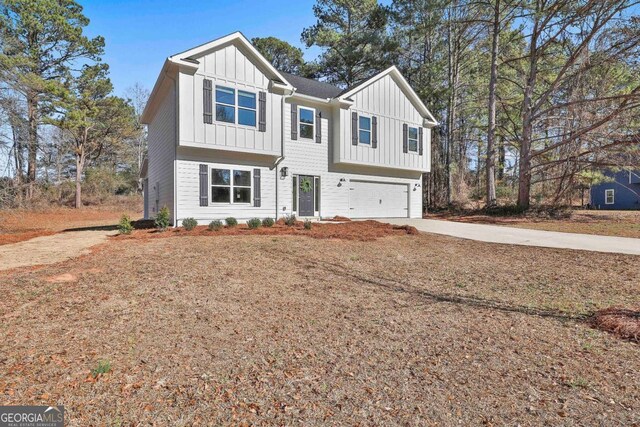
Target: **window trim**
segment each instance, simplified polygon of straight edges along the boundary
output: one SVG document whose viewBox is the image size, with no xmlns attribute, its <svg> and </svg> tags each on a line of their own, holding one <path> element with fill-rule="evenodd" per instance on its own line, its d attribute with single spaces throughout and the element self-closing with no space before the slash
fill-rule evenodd
<svg viewBox="0 0 640 427">
<path fill-rule="evenodd" d="M 209 179 L 209 205 L 217 206 L 224 205 L 232 205 L 251 206 L 253 203 L 254 192 L 253 177 L 253 173 L 252 169 L 239 168 L 220 166 L 209 166 L 209 176 L 213 178 L 213 170 L 229 170 L 230 176 L 230 181 L 229 185 L 219 185 L 211 183 L 212 178 Z M 249 172 L 249 186 L 244 186 L 238 185 L 237 188 L 250 188 L 250 195 L 249 202 L 234 202 L 234 189 L 236 186 L 233 179 L 235 171 Z M 213 202 L 213 187 L 229 188 L 229 194 L 230 202 Z"/>
<path fill-rule="evenodd" d="M 362 145 L 368 147 L 372 147 L 372 143 L 373 131 L 372 127 L 373 123 L 372 116 L 365 115 L 359 114 L 358 117 L 358 145 Z M 360 133 L 361 131 L 368 132 L 369 134 L 369 142 L 367 143 L 361 141 L 360 137 Z M 360 127 L 360 118 L 364 118 L 369 120 L 369 129 L 364 129 Z"/>
<path fill-rule="evenodd" d="M 259 124 L 258 109 L 259 100 L 258 93 L 250 90 L 242 89 L 235 87 L 226 86 L 218 84 L 214 84 L 213 91 L 214 98 L 213 102 L 214 108 L 213 116 L 215 117 L 215 122 L 226 125 L 233 125 L 250 129 L 257 129 Z M 234 122 L 229 122 L 217 119 L 217 104 L 228 107 L 234 107 Z M 222 102 L 218 102 L 216 98 L 216 93 L 218 88 L 220 88 L 234 91 L 234 104 L 229 104 Z M 245 107 L 241 107 L 239 104 L 239 93 L 242 92 L 253 95 L 254 97 L 256 107 L 253 109 Z M 255 125 L 239 124 L 239 110 L 241 110 L 252 111 L 255 113 Z"/>
<path fill-rule="evenodd" d="M 301 139 L 315 141 L 316 109 L 312 107 L 298 105 L 297 110 L 298 108 L 298 139 Z M 313 112 L 312 113 L 313 124 L 305 123 L 301 122 L 301 113 L 303 109 Z M 302 136 L 301 127 L 302 125 L 308 126 L 312 126 L 312 132 L 311 137 L 306 137 Z"/>
<path fill-rule="evenodd" d="M 420 137 L 419 136 L 420 128 L 416 126 L 414 126 L 408 125 L 407 130 L 407 149 L 408 153 L 419 153 L 419 141 Z M 410 137 L 411 132 L 411 128 L 416 130 L 416 138 L 414 139 Z M 411 142 L 412 140 L 416 142 L 416 149 L 414 150 L 411 149 Z"/>
<path fill-rule="evenodd" d="M 605 205 L 611 205 L 615 204 L 615 189 L 605 189 Z M 611 202 L 608 201 L 609 193 L 611 196 Z"/>
</svg>

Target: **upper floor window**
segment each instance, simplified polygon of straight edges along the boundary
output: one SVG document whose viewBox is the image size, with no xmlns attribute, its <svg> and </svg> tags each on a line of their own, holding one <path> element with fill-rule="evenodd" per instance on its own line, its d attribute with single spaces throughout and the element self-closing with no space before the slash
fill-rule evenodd
<svg viewBox="0 0 640 427">
<path fill-rule="evenodd" d="M 236 90 L 234 89 L 221 86 L 216 86 L 216 120 L 229 123 L 236 123 L 236 109 L 237 111 L 237 124 L 256 127 L 256 97 L 255 93 L 248 92 L 240 90 L 237 91 L 237 101 L 236 98 Z"/>
<path fill-rule="evenodd" d="M 359 116 L 359 143 L 364 144 L 371 145 L 371 118 L 369 117 Z"/>
<path fill-rule="evenodd" d="M 245 203 L 247 204 L 251 202 L 251 172 L 243 170 L 219 169 L 211 168 L 211 201 L 214 203 Z"/>
<path fill-rule="evenodd" d="M 408 150 L 411 152 L 418 152 L 418 128 L 416 127 L 409 127 L 408 130 Z"/>
<path fill-rule="evenodd" d="M 302 107 L 299 107 L 299 133 L 301 138 L 313 139 L 314 135 L 314 128 L 315 124 L 314 120 L 315 116 L 314 110 Z"/>
<path fill-rule="evenodd" d="M 614 194 L 614 189 L 608 189 L 606 190 L 605 191 L 605 204 L 610 205 L 608 204 L 613 204 L 615 203 Z"/>
</svg>

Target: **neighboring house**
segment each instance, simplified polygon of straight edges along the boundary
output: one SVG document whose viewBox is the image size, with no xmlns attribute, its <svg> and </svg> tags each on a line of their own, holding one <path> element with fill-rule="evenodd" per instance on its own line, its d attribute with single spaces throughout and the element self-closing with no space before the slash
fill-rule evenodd
<svg viewBox="0 0 640 427">
<path fill-rule="evenodd" d="M 330 84 L 279 72 L 238 32 L 170 57 L 165 62 L 142 117 L 148 128 L 148 168 L 144 180 L 146 217 L 154 217 L 162 206 L 168 206 L 175 225 L 190 216 L 204 222 L 233 216 L 238 219 L 280 217 L 291 214 L 301 217 L 329 218 L 337 215 L 353 218 L 382 217 L 422 217 L 422 174 L 430 170 L 431 130 L 437 122 L 397 69 L 392 67 L 345 91 Z"/>
<path fill-rule="evenodd" d="M 590 192 L 590 203 L 593 208 L 598 209 L 626 210 L 629 209 L 640 209 L 640 170 L 628 170 L 616 171 L 607 170 L 603 172 L 606 177 L 610 179 L 609 182 L 605 182 L 592 186 Z"/>
</svg>

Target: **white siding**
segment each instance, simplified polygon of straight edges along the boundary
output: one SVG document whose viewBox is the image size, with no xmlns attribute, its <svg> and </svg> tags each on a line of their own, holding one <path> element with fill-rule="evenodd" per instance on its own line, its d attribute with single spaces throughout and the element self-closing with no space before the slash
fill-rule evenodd
<svg viewBox="0 0 640 427">
<path fill-rule="evenodd" d="M 197 59 L 200 63 L 198 70 L 193 74 L 182 72 L 178 73 L 180 92 L 180 145 L 225 150 L 272 155 L 276 156 L 281 153 L 281 121 L 282 96 L 269 91 L 270 81 L 235 44 L 231 44 Z M 252 127 L 215 121 L 215 89 L 216 85 L 252 92 L 256 94 L 256 104 L 258 104 L 258 92 L 263 91 L 267 94 L 266 104 L 267 122 L 266 132 L 259 132 L 257 127 Z M 213 124 L 205 124 L 203 118 L 203 82 L 205 78 L 213 80 Z"/>
<path fill-rule="evenodd" d="M 354 165 L 334 165 L 332 161 L 334 130 L 329 118 L 333 117 L 331 108 L 321 104 L 303 103 L 299 101 L 294 101 L 300 106 L 305 106 L 318 109 L 322 115 L 322 141 L 320 145 L 313 140 L 299 139 L 291 141 L 291 108 L 289 100 L 285 106 L 284 123 L 285 158 L 277 168 L 288 167 L 289 173 L 285 179 L 278 176 L 278 209 L 279 215 L 292 213 L 293 192 L 292 185 L 292 175 L 310 175 L 320 177 L 320 217 L 329 218 L 337 215 L 351 217 L 350 200 L 351 180 L 405 184 L 409 186 L 409 215 L 415 218 L 422 216 L 422 188 L 415 185 L 421 185 L 421 173 L 416 171 L 405 171 Z"/>
<path fill-rule="evenodd" d="M 269 217 L 275 218 L 275 170 L 270 169 L 273 165 L 272 159 L 261 156 L 243 154 L 238 156 L 229 155 L 221 151 L 180 147 L 178 152 L 177 169 L 177 184 L 178 222 L 187 217 L 194 217 L 203 225 L 214 219 L 224 219 L 228 217 L 234 217 L 240 221 L 256 217 L 262 218 Z M 253 179 L 253 169 L 259 168 L 261 172 L 261 207 L 253 207 L 253 191 L 251 205 L 241 204 L 212 204 L 209 196 L 209 206 L 201 207 L 199 199 L 199 164 L 206 164 L 210 167 L 232 169 L 251 170 Z M 211 176 L 209 173 L 209 191 Z"/>
<path fill-rule="evenodd" d="M 175 88 L 173 82 L 167 78 L 165 85 L 162 89 L 162 101 L 148 126 L 148 186 L 149 208 L 148 217 L 154 217 L 157 213 L 158 209 L 166 206 L 171 212 L 174 219 L 174 167 L 176 140 L 176 105 Z M 158 197 L 158 202 L 156 208 L 156 197 Z"/>
<path fill-rule="evenodd" d="M 403 123 L 415 127 L 422 127 L 423 119 L 418 111 L 397 84 L 391 75 L 387 75 L 379 80 L 365 87 L 351 97 L 354 102 L 350 109 L 341 109 L 337 118 L 341 124 L 339 134 L 339 139 L 336 143 L 337 150 L 335 158 L 336 162 L 379 166 L 384 167 L 423 171 L 429 171 L 430 167 L 429 155 L 430 151 L 430 129 L 423 128 L 423 142 L 424 148 L 422 156 L 415 152 L 403 153 Z M 360 144 L 354 147 L 351 142 L 351 114 L 354 110 L 359 115 L 371 116 L 376 115 L 378 124 L 378 146 L 375 150 L 369 146 Z"/>
</svg>

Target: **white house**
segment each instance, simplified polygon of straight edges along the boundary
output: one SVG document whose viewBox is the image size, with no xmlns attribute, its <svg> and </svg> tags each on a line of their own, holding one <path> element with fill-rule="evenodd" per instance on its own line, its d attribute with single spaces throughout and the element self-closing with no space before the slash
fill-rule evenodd
<svg viewBox="0 0 640 427">
<path fill-rule="evenodd" d="M 437 122 L 398 70 L 394 66 L 345 91 L 329 84 L 284 73 L 275 69 L 241 33 L 237 32 L 170 57 L 165 61 L 142 117 L 148 128 L 149 150 L 144 179 L 145 218 L 154 217 L 162 206 L 169 207 L 175 225 L 188 216 L 203 222 L 232 216 L 241 219 L 272 217 L 277 218 L 291 214 L 301 217 L 329 218 L 337 215 L 353 218 L 422 217 L 422 174 L 430 170 L 431 129 Z"/>
</svg>

